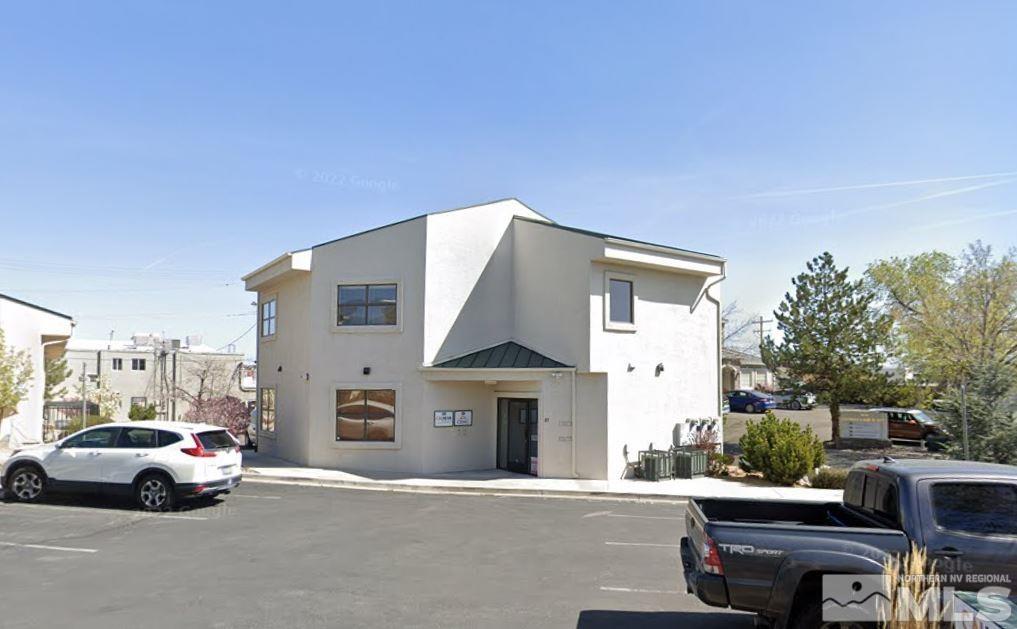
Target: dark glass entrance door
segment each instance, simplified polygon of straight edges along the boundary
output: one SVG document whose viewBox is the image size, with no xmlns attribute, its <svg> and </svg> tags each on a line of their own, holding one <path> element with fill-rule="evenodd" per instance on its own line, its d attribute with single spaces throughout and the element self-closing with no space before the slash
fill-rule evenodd
<svg viewBox="0 0 1017 629">
<path fill-rule="evenodd" d="M 499 468 L 519 473 L 536 475 L 538 455 L 538 408 L 536 399 L 508 398 L 498 398 L 498 450 L 497 463 Z"/>
</svg>

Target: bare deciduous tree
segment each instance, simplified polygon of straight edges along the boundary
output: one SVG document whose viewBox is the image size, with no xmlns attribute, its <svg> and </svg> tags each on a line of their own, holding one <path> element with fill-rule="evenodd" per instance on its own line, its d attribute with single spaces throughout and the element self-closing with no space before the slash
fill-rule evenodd
<svg viewBox="0 0 1017 629">
<path fill-rule="evenodd" d="M 725 306 L 722 311 L 723 349 L 751 353 L 759 353 L 758 339 L 752 335 L 752 327 L 755 323 L 755 317 L 746 314 L 740 310 L 735 300 Z"/>
</svg>

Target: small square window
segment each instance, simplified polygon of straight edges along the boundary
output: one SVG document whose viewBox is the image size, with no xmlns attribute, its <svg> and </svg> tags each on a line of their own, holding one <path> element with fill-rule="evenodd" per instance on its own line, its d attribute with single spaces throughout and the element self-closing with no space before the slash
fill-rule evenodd
<svg viewBox="0 0 1017 629">
<path fill-rule="evenodd" d="M 388 389 L 348 390 L 338 389 L 336 393 L 336 441 L 362 441 L 395 442 L 395 431 L 396 391 Z"/>
</svg>

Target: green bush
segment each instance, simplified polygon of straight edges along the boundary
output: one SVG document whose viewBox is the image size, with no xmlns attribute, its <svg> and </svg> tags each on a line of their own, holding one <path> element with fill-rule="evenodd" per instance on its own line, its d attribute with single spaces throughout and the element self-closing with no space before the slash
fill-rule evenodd
<svg viewBox="0 0 1017 629">
<path fill-rule="evenodd" d="M 128 416 L 131 421 L 136 421 L 155 420 L 157 417 L 157 411 L 154 404 L 150 404 L 146 405 L 134 405 L 130 408 Z"/>
<path fill-rule="evenodd" d="M 845 468 L 836 468 L 824 467 L 809 475 L 809 482 L 811 487 L 821 489 L 844 489 L 849 469 Z"/>
<path fill-rule="evenodd" d="M 82 430 L 83 426 L 80 417 L 69 421 L 61 431 L 61 438 L 68 436 Z M 88 418 L 87 427 L 91 427 L 102 424 L 110 423 L 112 421 L 108 418 L 94 415 L 90 415 Z"/>
<path fill-rule="evenodd" d="M 825 462 L 825 454 L 822 443 L 810 427 L 802 428 L 798 423 L 786 418 L 778 419 L 771 411 L 767 411 L 763 419 L 757 422 L 749 421 L 746 426 L 746 432 L 739 441 L 743 453 L 742 457 L 746 462 L 748 468 L 762 473 L 765 479 L 783 485 L 793 485 L 811 471 Z"/>
<path fill-rule="evenodd" d="M 734 463 L 734 457 L 730 455 L 712 451 L 708 453 L 708 467 L 707 471 L 708 475 L 713 477 L 726 476 L 728 472 L 727 467 Z"/>
</svg>

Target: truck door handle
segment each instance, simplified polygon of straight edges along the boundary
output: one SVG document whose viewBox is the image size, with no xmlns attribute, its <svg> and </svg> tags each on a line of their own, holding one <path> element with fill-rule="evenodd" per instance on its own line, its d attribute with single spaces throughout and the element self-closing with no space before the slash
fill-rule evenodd
<svg viewBox="0 0 1017 629">
<path fill-rule="evenodd" d="M 933 551 L 933 554 L 940 556 L 947 557 L 956 557 L 961 556 L 965 553 L 955 548 L 951 547 L 944 547 L 944 548 Z"/>
</svg>

